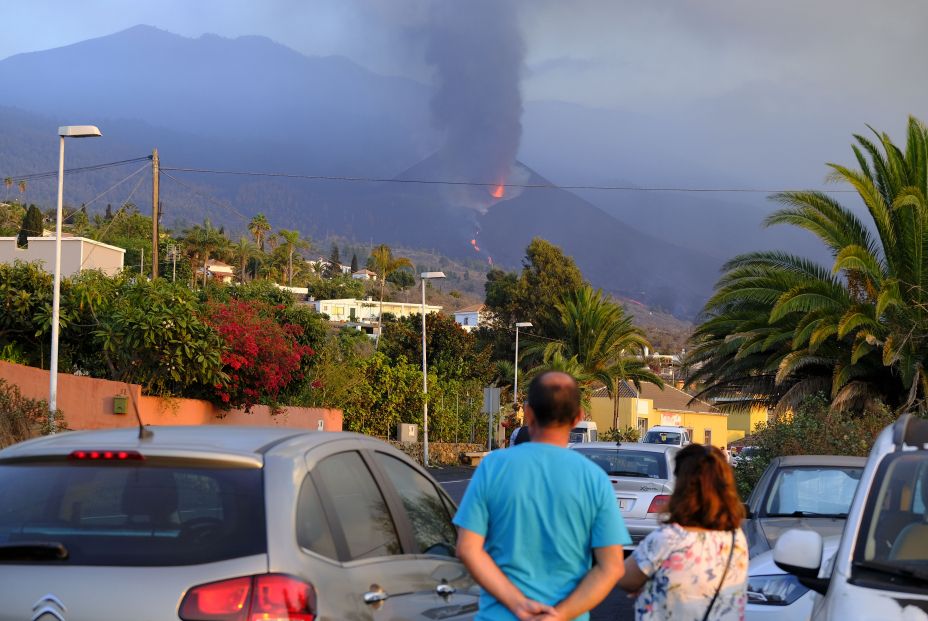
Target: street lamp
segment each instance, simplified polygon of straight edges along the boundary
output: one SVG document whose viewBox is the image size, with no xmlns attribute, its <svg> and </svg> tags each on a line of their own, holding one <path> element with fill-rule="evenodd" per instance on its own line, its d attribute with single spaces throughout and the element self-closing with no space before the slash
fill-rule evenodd
<svg viewBox="0 0 928 621">
<path fill-rule="evenodd" d="M 425 295 L 426 287 L 426 281 L 432 279 L 445 278 L 445 274 L 440 271 L 435 272 L 422 272 L 420 276 L 422 283 L 422 359 L 423 385 L 423 465 L 428 467 L 428 426 L 427 379 L 426 333 L 426 299 Z"/>
<path fill-rule="evenodd" d="M 518 322 L 514 324 L 516 328 L 515 349 L 514 372 L 513 399 L 514 406 L 518 407 L 518 370 L 519 358 L 518 354 L 519 348 L 519 328 L 530 328 L 534 325 L 530 322 Z"/>
<path fill-rule="evenodd" d="M 50 433 L 54 433 L 54 418 L 57 407 L 57 386 L 59 331 L 60 305 L 61 250 L 63 196 L 64 154 L 65 138 L 100 137 L 102 132 L 95 126 L 84 125 L 80 126 L 62 126 L 57 129 L 60 140 L 56 225 L 54 274 L 53 287 L 53 306 L 50 363 L 49 416 L 49 427 Z"/>
</svg>

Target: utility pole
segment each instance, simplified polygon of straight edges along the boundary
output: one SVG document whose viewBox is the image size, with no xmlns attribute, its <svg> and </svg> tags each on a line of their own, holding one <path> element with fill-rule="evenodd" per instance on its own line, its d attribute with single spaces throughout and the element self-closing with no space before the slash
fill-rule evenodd
<svg viewBox="0 0 928 621">
<path fill-rule="evenodd" d="M 158 258 L 159 242 L 159 190 L 160 162 L 157 148 L 154 148 L 152 155 L 152 281 L 158 277 L 159 257 Z"/>
</svg>

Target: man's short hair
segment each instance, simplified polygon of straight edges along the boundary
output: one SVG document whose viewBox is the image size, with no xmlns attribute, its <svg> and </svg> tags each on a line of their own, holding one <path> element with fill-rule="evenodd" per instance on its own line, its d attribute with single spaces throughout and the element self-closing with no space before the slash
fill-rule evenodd
<svg viewBox="0 0 928 621">
<path fill-rule="evenodd" d="M 529 386 L 527 398 L 528 405 L 532 408 L 537 424 L 542 427 L 567 425 L 572 423 L 580 412 L 580 391 L 576 380 L 566 373 L 555 371 L 546 371 L 533 379 Z"/>
</svg>

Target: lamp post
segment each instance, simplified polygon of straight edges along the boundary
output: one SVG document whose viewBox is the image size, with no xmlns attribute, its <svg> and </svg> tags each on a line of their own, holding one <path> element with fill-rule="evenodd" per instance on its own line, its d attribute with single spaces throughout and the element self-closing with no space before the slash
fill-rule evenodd
<svg viewBox="0 0 928 621">
<path fill-rule="evenodd" d="M 514 371 L 513 398 L 514 406 L 518 407 L 518 371 L 519 357 L 518 353 L 519 349 L 519 328 L 530 328 L 534 325 L 530 322 L 518 322 L 514 324 L 516 328 L 515 348 Z"/>
<path fill-rule="evenodd" d="M 438 271 L 436 272 L 422 272 L 420 276 L 422 283 L 422 359 L 423 385 L 423 465 L 428 467 L 428 411 L 427 392 L 428 388 L 427 381 L 426 329 L 426 299 L 425 295 L 426 287 L 426 281 L 432 279 L 445 278 L 445 273 Z"/>
<path fill-rule="evenodd" d="M 53 290 L 53 304 L 50 364 L 49 413 L 49 427 L 50 433 L 54 433 L 54 419 L 57 408 L 57 385 L 59 334 L 60 302 L 61 252 L 63 197 L 64 154 L 65 138 L 100 137 L 102 132 L 95 126 L 85 125 L 83 126 L 62 126 L 58 128 L 60 146 L 59 151 L 58 189 L 57 198 L 55 252 Z"/>
</svg>

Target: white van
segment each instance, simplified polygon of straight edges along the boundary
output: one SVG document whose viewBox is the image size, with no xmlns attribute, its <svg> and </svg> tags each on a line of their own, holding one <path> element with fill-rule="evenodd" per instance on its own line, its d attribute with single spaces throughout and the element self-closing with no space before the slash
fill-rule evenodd
<svg viewBox="0 0 928 621">
<path fill-rule="evenodd" d="M 590 421 L 581 421 L 571 430 L 569 438 L 569 443 L 595 442 L 598 441 L 598 434 L 597 423 Z"/>
<path fill-rule="evenodd" d="M 641 440 L 642 443 L 650 443 L 677 446 L 682 448 L 692 443 L 689 430 L 681 426 L 654 426 L 646 432 L 644 436 Z"/>
<path fill-rule="evenodd" d="M 830 557 L 823 554 L 823 538 L 815 530 L 791 529 L 781 536 L 774 547 L 773 558 L 779 568 L 794 575 L 803 586 L 816 593 L 811 619 L 826 621 L 903 621 L 928 619 L 928 421 L 906 414 L 879 435 L 871 452 L 851 505 L 836 554 Z"/>
</svg>

